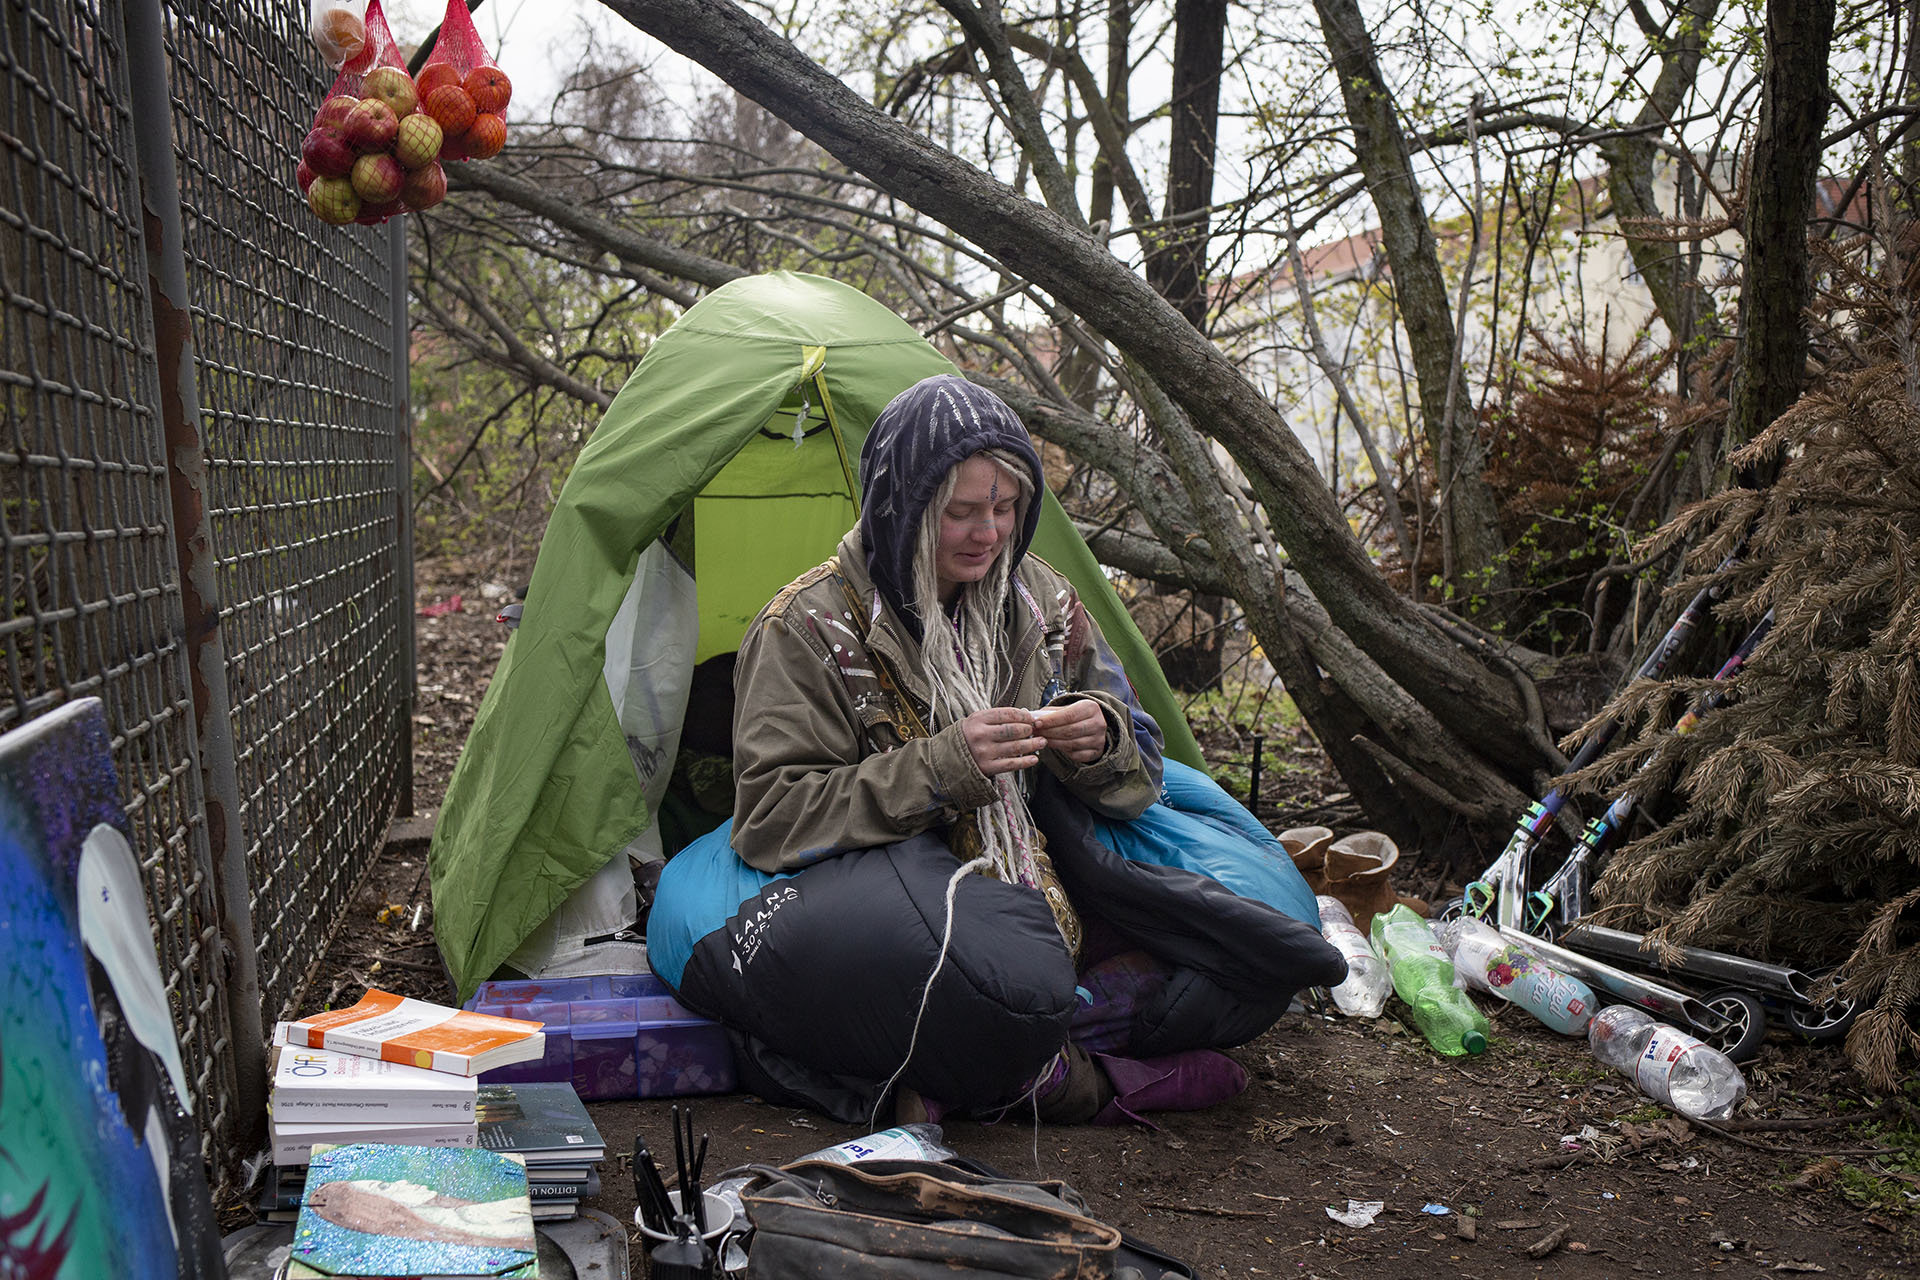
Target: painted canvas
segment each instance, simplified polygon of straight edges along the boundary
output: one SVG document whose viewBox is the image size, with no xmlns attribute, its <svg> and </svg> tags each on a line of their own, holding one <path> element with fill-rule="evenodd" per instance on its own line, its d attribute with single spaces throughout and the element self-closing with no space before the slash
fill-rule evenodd
<svg viewBox="0 0 1920 1280">
<path fill-rule="evenodd" d="M 315 1148 L 295 1231 L 289 1275 L 360 1276 L 534 1277 L 538 1274 L 537 1247 L 525 1166 L 519 1156 L 482 1149 L 449 1149 L 377 1144 L 319 1145 Z"/>
<path fill-rule="evenodd" d="M 188 1088 L 153 944 L 140 870 L 129 843 L 104 715 L 98 700 L 83 698 L 0 737 L 0 1105 L 0 1275 L 70 1279 L 224 1276 Z"/>
</svg>

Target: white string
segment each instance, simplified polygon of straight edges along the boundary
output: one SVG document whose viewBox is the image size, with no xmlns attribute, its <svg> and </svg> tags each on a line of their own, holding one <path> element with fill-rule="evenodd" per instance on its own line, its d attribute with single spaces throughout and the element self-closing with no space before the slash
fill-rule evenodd
<svg viewBox="0 0 1920 1280">
<path fill-rule="evenodd" d="M 917 1039 L 930 998 L 931 990 L 947 957 L 955 919 L 957 890 L 966 875 L 990 869 L 991 863 L 987 857 L 981 857 L 959 866 L 947 882 L 944 897 L 944 922 L 939 953 L 924 986 L 913 1023 L 906 1052 L 900 1064 L 884 1084 L 876 1098 L 869 1126 L 877 1130 L 880 1109 L 911 1062 L 917 1043 Z"/>
</svg>

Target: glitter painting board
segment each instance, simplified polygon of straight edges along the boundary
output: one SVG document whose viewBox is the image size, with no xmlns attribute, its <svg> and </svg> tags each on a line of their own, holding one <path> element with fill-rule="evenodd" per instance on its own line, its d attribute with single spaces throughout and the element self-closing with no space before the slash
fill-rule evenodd
<svg viewBox="0 0 1920 1280">
<path fill-rule="evenodd" d="M 131 848 L 102 705 L 90 698 L 74 701 L 0 737 L 0 1108 L 0 1275 L 164 1280 L 224 1274 L 191 1101 L 152 938 L 141 868 Z"/>
<path fill-rule="evenodd" d="M 505 1277 L 520 1280 L 538 1275 L 537 1247 L 524 1163 L 517 1156 L 481 1149 L 450 1149 L 378 1144 L 322 1145 L 315 1146 L 290 1254 L 289 1280 L 307 1277 Z"/>
</svg>

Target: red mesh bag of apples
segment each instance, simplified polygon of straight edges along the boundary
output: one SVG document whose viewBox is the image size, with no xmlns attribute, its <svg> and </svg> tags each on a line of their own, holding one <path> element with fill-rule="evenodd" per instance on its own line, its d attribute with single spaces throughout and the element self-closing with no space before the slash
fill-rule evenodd
<svg viewBox="0 0 1920 1280">
<path fill-rule="evenodd" d="M 316 114 L 302 146 L 298 178 L 311 210 L 329 224 L 378 224 L 397 214 L 430 208 L 446 196 L 446 177 L 438 161 L 444 138 L 440 124 L 420 108 L 420 92 L 405 66 L 377 0 L 367 0 L 362 47 L 346 61 Z"/>
<path fill-rule="evenodd" d="M 435 46 L 417 79 L 424 110 L 440 124 L 445 138 L 441 155 L 443 159 L 487 159 L 499 153 L 506 141 L 505 110 L 511 95 L 511 82 L 489 56 L 472 21 L 466 0 L 449 0 Z"/>
</svg>

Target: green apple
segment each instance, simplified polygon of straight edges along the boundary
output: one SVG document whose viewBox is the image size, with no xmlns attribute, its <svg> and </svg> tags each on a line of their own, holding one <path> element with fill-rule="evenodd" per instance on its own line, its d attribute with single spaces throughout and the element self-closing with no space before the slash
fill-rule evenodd
<svg viewBox="0 0 1920 1280">
<path fill-rule="evenodd" d="M 403 119 L 416 109 L 419 99 L 415 83 L 405 70 L 391 66 L 380 66 L 367 73 L 362 83 L 362 96 L 368 98 L 376 98 L 386 103 L 397 118 Z"/>
</svg>

